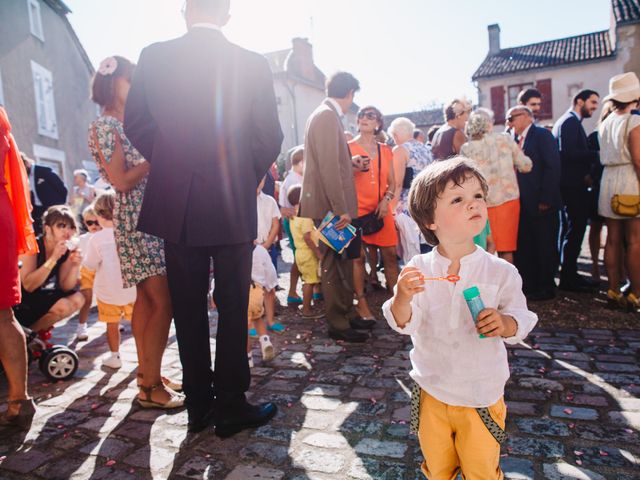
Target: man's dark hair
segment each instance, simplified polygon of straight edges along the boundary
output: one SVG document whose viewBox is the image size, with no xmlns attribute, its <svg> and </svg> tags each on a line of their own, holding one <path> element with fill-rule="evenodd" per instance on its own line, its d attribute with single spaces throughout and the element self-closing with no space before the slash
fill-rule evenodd
<svg viewBox="0 0 640 480">
<path fill-rule="evenodd" d="M 440 127 L 440 125 L 434 125 L 430 127 L 427 133 L 427 138 L 430 143 L 433 141 L 433 137 Z"/>
<path fill-rule="evenodd" d="M 573 105 L 575 106 L 579 100 L 586 101 L 593 95 L 599 96 L 598 92 L 595 91 L 590 89 L 583 89 L 576 94 L 573 99 Z"/>
<path fill-rule="evenodd" d="M 230 0 L 189 0 L 198 10 L 204 14 L 218 18 L 225 17 L 229 14 L 230 4 Z"/>
<path fill-rule="evenodd" d="M 535 88 L 528 88 L 520 91 L 517 98 L 517 102 L 522 105 L 526 105 L 528 101 L 532 98 L 542 98 L 541 92 Z"/>
<path fill-rule="evenodd" d="M 326 92 L 328 97 L 335 98 L 344 98 L 348 96 L 351 91 L 357 92 L 360 88 L 360 85 L 357 79 L 349 73 L 345 72 L 338 72 L 329 77 L 326 83 Z"/>
<path fill-rule="evenodd" d="M 423 134 L 422 130 L 415 128 L 413 134 L 413 139 L 416 140 L 420 134 Z"/>
</svg>

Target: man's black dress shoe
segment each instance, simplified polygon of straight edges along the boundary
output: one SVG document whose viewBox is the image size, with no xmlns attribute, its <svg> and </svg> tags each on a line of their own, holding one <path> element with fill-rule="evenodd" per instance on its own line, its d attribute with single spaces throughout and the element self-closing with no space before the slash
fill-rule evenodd
<svg viewBox="0 0 640 480">
<path fill-rule="evenodd" d="M 362 343 L 366 341 L 369 337 L 366 333 L 360 332 L 350 328 L 348 329 L 339 331 L 337 330 L 329 330 L 328 334 L 330 338 L 336 340 L 340 340 L 348 342 L 357 343 Z"/>
<path fill-rule="evenodd" d="M 266 424 L 274 417 L 277 412 L 277 406 L 271 402 L 258 405 L 253 405 L 246 403 L 239 408 L 236 407 L 231 410 L 218 412 L 215 429 L 215 434 L 221 438 L 227 438 L 245 429 L 252 428 L 256 428 Z"/>
<path fill-rule="evenodd" d="M 349 322 L 352 329 L 369 330 L 373 329 L 377 322 L 373 319 L 365 319 L 359 316 L 350 320 Z"/>
<path fill-rule="evenodd" d="M 204 414 L 198 415 L 189 415 L 188 426 L 188 433 L 198 433 L 205 429 L 208 426 L 213 423 L 214 418 L 215 414 L 215 408 L 213 404 Z"/>
</svg>

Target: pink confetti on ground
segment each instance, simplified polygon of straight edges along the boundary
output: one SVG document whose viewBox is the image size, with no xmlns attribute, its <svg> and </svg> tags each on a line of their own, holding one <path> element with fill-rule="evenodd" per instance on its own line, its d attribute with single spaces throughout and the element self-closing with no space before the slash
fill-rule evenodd
<svg viewBox="0 0 640 480">
<path fill-rule="evenodd" d="M 570 423 L 569 422 L 568 427 L 571 429 L 575 428 L 575 424 L 574 423 Z"/>
<path fill-rule="evenodd" d="M 581 461 L 583 460 L 577 459 L 576 458 L 575 463 L 578 465 L 582 465 L 583 462 Z"/>
<path fill-rule="evenodd" d="M 602 456 L 609 456 L 608 452 L 601 450 L 599 450 L 599 455 Z"/>
<path fill-rule="evenodd" d="M 99 405 L 95 403 L 91 405 L 91 409 L 94 410 L 98 408 L 99 406 Z"/>
<path fill-rule="evenodd" d="M 109 460 L 104 464 L 107 466 L 112 466 L 116 464 L 116 461 L 112 459 L 110 460 Z"/>
<path fill-rule="evenodd" d="M 563 410 L 564 413 L 568 415 L 571 415 L 573 413 L 572 409 L 568 408 L 567 408 Z"/>
<path fill-rule="evenodd" d="M 574 395 L 572 393 L 568 393 L 566 396 L 566 398 L 569 402 L 570 401 L 574 400 Z"/>
<path fill-rule="evenodd" d="M 581 456 L 585 453 L 583 451 L 575 450 L 574 453 L 577 456 Z"/>
<path fill-rule="evenodd" d="M 377 400 L 373 397 L 371 397 L 370 400 L 372 404 L 376 404 L 377 402 Z"/>
</svg>

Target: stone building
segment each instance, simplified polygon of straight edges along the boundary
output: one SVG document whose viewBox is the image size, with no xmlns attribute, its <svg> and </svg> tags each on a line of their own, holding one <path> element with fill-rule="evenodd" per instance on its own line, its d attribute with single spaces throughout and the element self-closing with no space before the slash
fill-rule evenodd
<svg viewBox="0 0 640 480">
<path fill-rule="evenodd" d="M 284 135 L 282 149 L 285 153 L 292 148 L 304 142 L 304 135 L 307 119 L 325 97 L 325 87 L 326 75 L 314 64 L 312 44 L 305 38 L 293 38 L 292 43 L 292 48 L 268 53 L 265 54 L 273 72 L 274 84 L 280 122 Z M 354 104 L 344 120 L 345 130 L 355 131 L 357 107 Z"/>
<path fill-rule="evenodd" d="M 620 73 L 632 71 L 640 74 L 640 0 L 611 0 L 610 29 L 522 46 L 500 48 L 500 25 L 488 25 L 489 51 L 485 59 L 472 76 L 478 90 L 479 105 L 490 108 L 495 112 L 497 124 L 504 123 L 504 115 L 506 110 L 517 103 L 517 93 L 524 88 L 535 87 L 542 92 L 542 109 L 538 119 L 543 124 L 552 123 L 570 107 L 572 98 L 581 89 L 588 88 L 598 91 L 602 97 L 607 94 L 609 78 Z M 583 121 L 588 133 L 595 127 L 596 117 Z"/>
<path fill-rule="evenodd" d="M 94 70 L 88 57 L 66 17 L 70 10 L 61 0 L 1 0 L 0 5 L 0 16 L 4 28 L 0 29 L 0 102 L 7 110 L 19 148 L 39 163 L 50 167 L 57 171 L 69 187 L 73 184 L 72 173 L 75 168 L 93 168 L 87 144 L 87 128 L 98 112 L 89 97 L 90 81 Z"/>
</svg>

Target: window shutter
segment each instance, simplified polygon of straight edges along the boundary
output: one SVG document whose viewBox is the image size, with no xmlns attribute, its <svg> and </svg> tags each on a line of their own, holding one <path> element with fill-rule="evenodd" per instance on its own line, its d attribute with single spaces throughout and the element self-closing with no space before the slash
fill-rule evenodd
<svg viewBox="0 0 640 480">
<path fill-rule="evenodd" d="M 494 112 L 495 124 L 501 124 L 505 122 L 505 90 L 504 86 L 500 85 L 501 86 L 495 86 L 490 89 L 491 104 L 491 108 Z"/>
<path fill-rule="evenodd" d="M 38 130 L 38 134 L 46 136 L 54 139 L 58 139 L 58 132 L 56 119 L 53 84 L 51 72 L 36 63 L 31 61 L 33 79 Z"/>
<path fill-rule="evenodd" d="M 58 133 L 55 108 L 54 95 L 52 77 L 50 73 L 44 82 L 45 98 L 45 108 L 47 124 L 47 129 L 50 133 L 53 138 L 58 138 Z"/>
<path fill-rule="evenodd" d="M 540 92 L 542 96 L 541 101 L 541 108 L 539 113 L 537 117 L 539 119 L 549 119 L 553 118 L 552 105 L 552 88 L 551 79 L 544 79 L 536 81 L 536 87 Z"/>
</svg>

